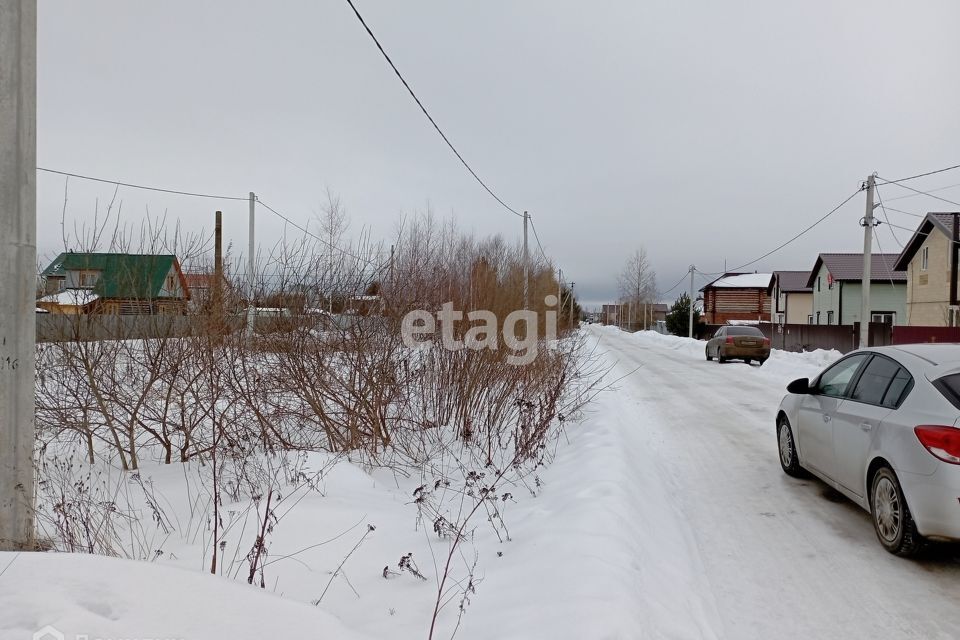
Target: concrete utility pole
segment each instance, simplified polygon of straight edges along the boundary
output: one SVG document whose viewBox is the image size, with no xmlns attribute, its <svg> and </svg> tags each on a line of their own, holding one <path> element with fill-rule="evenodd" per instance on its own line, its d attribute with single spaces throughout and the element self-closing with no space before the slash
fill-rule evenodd
<svg viewBox="0 0 960 640">
<path fill-rule="evenodd" d="M 523 253 L 524 271 L 523 294 L 523 306 L 524 310 L 529 310 L 529 260 L 528 237 L 528 223 L 529 215 L 527 211 L 523 211 Z"/>
<path fill-rule="evenodd" d="M 571 330 L 576 328 L 576 324 L 573 313 L 574 313 L 574 295 L 573 291 L 575 283 L 571 281 L 570 285 L 569 298 L 569 309 L 571 326 Z"/>
<path fill-rule="evenodd" d="M 690 277 L 689 308 L 688 333 L 688 338 L 693 338 L 694 310 L 695 301 L 694 300 L 694 274 L 696 269 L 694 265 L 690 265 L 689 269 Z"/>
<path fill-rule="evenodd" d="M 870 175 L 867 180 L 866 211 L 863 222 L 864 232 L 863 272 L 862 277 L 862 299 L 860 325 L 859 348 L 867 348 L 869 341 L 869 327 L 871 316 L 870 293 L 870 287 L 872 272 L 872 234 L 875 223 L 873 214 L 874 208 L 874 201 L 875 179 L 874 175 Z M 837 320 L 842 324 L 842 318 Z"/>
<path fill-rule="evenodd" d="M 949 326 L 957 326 L 958 322 L 957 314 L 959 301 L 958 296 L 958 256 L 958 250 L 960 250 L 960 213 L 954 212 L 952 215 L 952 236 L 950 256 L 951 265 L 950 280 L 950 309 L 948 313 Z"/>
<path fill-rule="evenodd" d="M 558 288 L 557 300 L 558 310 L 558 318 L 562 315 L 561 313 L 563 304 L 562 299 L 562 269 L 558 268 L 557 278 Z"/>
<path fill-rule="evenodd" d="M 253 336 L 255 317 L 254 297 L 255 287 L 255 209 L 256 197 L 254 192 L 249 192 L 249 214 L 248 251 L 249 255 L 248 262 L 248 292 L 249 297 L 247 313 L 246 333 L 248 338 Z"/>
<path fill-rule="evenodd" d="M 36 0 L 0 0 L 0 551 L 34 548 L 34 491 L 33 448 L 35 436 L 35 354 L 36 322 L 35 301 L 37 285 L 36 246 Z"/>
</svg>

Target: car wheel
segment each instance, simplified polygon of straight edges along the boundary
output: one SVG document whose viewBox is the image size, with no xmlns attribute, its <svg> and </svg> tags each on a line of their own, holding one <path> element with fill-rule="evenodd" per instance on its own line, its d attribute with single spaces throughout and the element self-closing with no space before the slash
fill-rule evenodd
<svg viewBox="0 0 960 640">
<path fill-rule="evenodd" d="M 717 352 L 717 361 L 720 363 L 725 363 L 727 360 L 727 358 L 723 356 L 721 348 L 718 347 Z"/>
<path fill-rule="evenodd" d="M 748 358 L 744 358 L 743 360 L 748 366 L 752 364 L 752 359 Z"/>
<path fill-rule="evenodd" d="M 758 361 L 758 366 L 764 366 L 762 365 L 766 362 L 767 358 L 760 358 Z"/>
<path fill-rule="evenodd" d="M 781 416 L 778 420 L 777 425 L 777 430 L 779 457 L 782 469 L 788 475 L 799 478 L 805 476 L 804 471 L 800 464 L 794 438 L 791 427 L 788 420 L 785 416 Z"/>
<path fill-rule="evenodd" d="M 918 531 L 905 499 L 900 483 L 893 470 L 888 467 L 882 467 L 875 475 L 871 484 L 870 502 L 872 519 L 879 540 L 886 550 L 894 554 L 905 557 L 915 555 L 923 546 L 924 540 Z"/>
<path fill-rule="evenodd" d="M 708 361 L 712 361 L 712 358 L 709 352 L 709 347 L 710 346 L 706 347 L 705 352 L 706 360 Z"/>
</svg>

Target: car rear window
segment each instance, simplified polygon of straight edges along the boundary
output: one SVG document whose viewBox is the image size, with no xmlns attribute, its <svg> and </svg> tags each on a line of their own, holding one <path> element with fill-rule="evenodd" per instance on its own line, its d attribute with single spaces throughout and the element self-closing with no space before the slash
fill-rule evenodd
<svg viewBox="0 0 960 640">
<path fill-rule="evenodd" d="M 939 378 L 933 382 L 933 386 L 949 401 L 957 408 L 960 409 L 960 374 L 952 374 Z"/>
<path fill-rule="evenodd" d="M 738 336 L 747 336 L 764 337 L 764 334 L 758 329 L 754 327 L 729 327 L 725 330 L 727 335 Z"/>
</svg>

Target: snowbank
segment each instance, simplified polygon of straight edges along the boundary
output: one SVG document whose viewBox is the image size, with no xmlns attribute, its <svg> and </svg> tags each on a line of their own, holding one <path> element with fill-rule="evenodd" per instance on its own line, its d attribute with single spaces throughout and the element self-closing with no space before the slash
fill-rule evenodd
<svg viewBox="0 0 960 640">
<path fill-rule="evenodd" d="M 808 352 L 797 353 L 773 349 L 767 362 L 761 367 L 753 367 L 745 371 L 753 371 L 757 377 L 767 379 L 772 384 L 785 384 L 794 379 L 802 377 L 813 377 L 842 356 L 839 351 L 820 349 Z M 705 360 L 705 341 L 670 335 L 666 335 L 651 331 L 641 331 L 628 335 L 640 345 L 647 345 L 676 350 L 682 357 L 697 360 Z M 607 330 L 620 331 L 614 327 L 606 327 Z"/>
<path fill-rule="evenodd" d="M 85 637 L 94 638 L 163 638 L 187 640 L 205 640 L 220 638 L 259 640 L 267 638 L 330 638 L 359 640 L 365 637 L 349 630 L 329 614 L 315 607 L 279 597 L 259 589 L 219 577 L 141 562 L 129 561 L 100 556 L 48 553 L 0 553 L 0 571 L 7 567 L 0 580 L 0 638 L 27 638 L 45 629 L 45 639 Z"/>
</svg>

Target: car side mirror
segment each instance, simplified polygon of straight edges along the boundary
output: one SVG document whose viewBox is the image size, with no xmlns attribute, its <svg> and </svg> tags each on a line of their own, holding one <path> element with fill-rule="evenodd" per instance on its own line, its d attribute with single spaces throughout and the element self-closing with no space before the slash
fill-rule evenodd
<svg viewBox="0 0 960 640">
<path fill-rule="evenodd" d="M 802 395 L 809 394 L 813 391 L 810 387 L 808 378 L 801 378 L 795 380 L 788 384 L 787 389 L 789 393 Z"/>
</svg>

